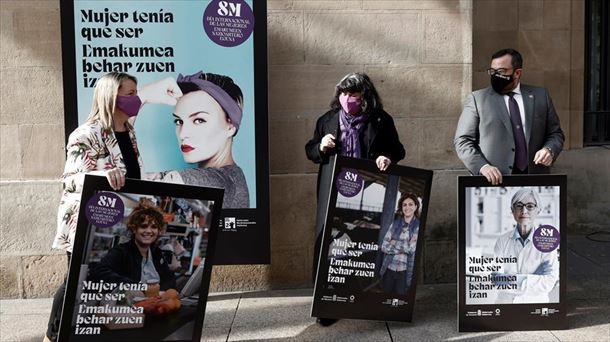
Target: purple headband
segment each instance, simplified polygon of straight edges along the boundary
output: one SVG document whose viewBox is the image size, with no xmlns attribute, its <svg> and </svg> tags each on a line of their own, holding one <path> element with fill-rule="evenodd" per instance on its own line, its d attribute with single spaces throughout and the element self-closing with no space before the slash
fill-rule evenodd
<svg viewBox="0 0 610 342">
<path fill-rule="evenodd" d="M 201 90 L 207 93 L 216 100 L 227 114 L 231 121 L 231 122 L 235 127 L 237 132 L 239 128 L 243 114 L 242 115 L 242 110 L 234 99 L 225 91 L 221 87 L 211 82 L 201 79 L 204 72 L 200 71 L 192 75 L 183 76 L 182 74 L 178 74 L 177 83 L 193 83 Z"/>
</svg>

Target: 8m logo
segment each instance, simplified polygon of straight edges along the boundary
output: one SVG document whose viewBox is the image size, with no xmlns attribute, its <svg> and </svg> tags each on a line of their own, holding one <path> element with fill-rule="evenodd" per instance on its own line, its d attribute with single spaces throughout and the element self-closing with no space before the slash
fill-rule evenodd
<svg viewBox="0 0 610 342">
<path fill-rule="evenodd" d="M 205 32 L 210 40 L 219 45 L 226 47 L 230 47 L 237 46 L 245 42 L 251 35 L 254 29 L 254 15 L 249 4 L 243 0 L 224 1 L 214 0 L 206 7 L 203 16 L 203 24 Z"/>
<path fill-rule="evenodd" d="M 348 180 L 355 182 L 358 180 L 358 174 L 351 172 L 346 172 L 345 179 Z"/>
<path fill-rule="evenodd" d="M 226 1 L 220 1 L 219 3 L 219 7 L 217 13 L 218 15 L 223 16 L 227 16 L 240 17 L 241 15 L 241 4 L 238 4 Z"/>
<path fill-rule="evenodd" d="M 551 225 L 543 225 L 534 230 L 532 241 L 535 248 L 544 253 L 548 253 L 553 251 L 559 247 L 561 238 L 560 231 Z"/>
<path fill-rule="evenodd" d="M 113 208 L 116 206 L 117 200 L 119 198 L 114 197 L 114 198 L 101 195 L 100 195 L 99 199 L 97 203 L 100 206 L 105 207 L 109 207 Z"/>
</svg>

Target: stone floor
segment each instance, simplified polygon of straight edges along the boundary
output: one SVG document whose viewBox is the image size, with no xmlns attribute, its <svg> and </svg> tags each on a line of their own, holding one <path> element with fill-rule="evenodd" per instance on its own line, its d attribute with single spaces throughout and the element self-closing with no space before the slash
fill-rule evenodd
<svg viewBox="0 0 610 342">
<path fill-rule="evenodd" d="M 550 331 L 463 333 L 457 332 L 456 305 L 456 284 L 422 285 L 418 287 L 413 322 L 406 323 L 342 320 L 329 327 L 320 327 L 310 315 L 312 289 L 279 290 L 266 292 L 216 293 L 210 295 L 206 313 L 202 341 L 272 341 L 277 340 L 308 341 L 518 341 L 610 341 L 610 243 L 594 242 L 582 236 L 569 237 L 568 262 L 568 330 Z M 0 341 L 41 341 L 50 309 L 52 299 L 30 299 L 26 300 L 0 300 Z"/>
</svg>

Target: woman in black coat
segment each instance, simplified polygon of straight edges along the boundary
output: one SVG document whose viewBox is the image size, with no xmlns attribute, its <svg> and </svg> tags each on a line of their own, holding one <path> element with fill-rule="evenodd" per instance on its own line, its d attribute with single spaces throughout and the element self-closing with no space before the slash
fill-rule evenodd
<svg viewBox="0 0 610 342">
<path fill-rule="evenodd" d="M 350 157 L 374 160 L 381 171 L 385 171 L 391 163 L 397 163 L 405 157 L 405 150 L 399 139 L 392 117 L 383 110 L 383 105 L 377 92 L 369 77 L 363 73 L 349 73 L 336 86 L 334 97 L 330 105 L 331 109 L 318 119 L 313 136 L 305 146 L 306 155 L 310 160 L 319 165 L 317 190 L 316 238 L 314 256 L 314 278 L 317 267 L 324 223 L 324 214 L 329 195 L 332 167 L 329 163 L 329 158 L 337 154 Z M 333 323 L 328 320 L 319 320 L 320 324 Z"/>
</svg>

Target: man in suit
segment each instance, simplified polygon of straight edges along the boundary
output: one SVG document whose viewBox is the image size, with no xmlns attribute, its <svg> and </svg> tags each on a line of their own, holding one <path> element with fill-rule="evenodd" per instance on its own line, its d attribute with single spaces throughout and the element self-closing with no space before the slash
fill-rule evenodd
<svg viewBox="0 0 610 342">
<path fill-rule="evenodd" d="M 490 76 L 491 86 L 471 93 L 466 102 L 458 123 L 454 141 L 454 145 L 458 156 L 473 175 L 484 175 L 493 186 L 501 183 L 503 174 L 549 173 L 549 168 L 563 149 L 564 135 L 557 115 L 548 92 L 545 88 L 524 85 L 520 83 L 523 62 L 520 53 L 513 49 L 503 49 L 492 55 L 491 68 L 487 70 Z"/>
</svg>

